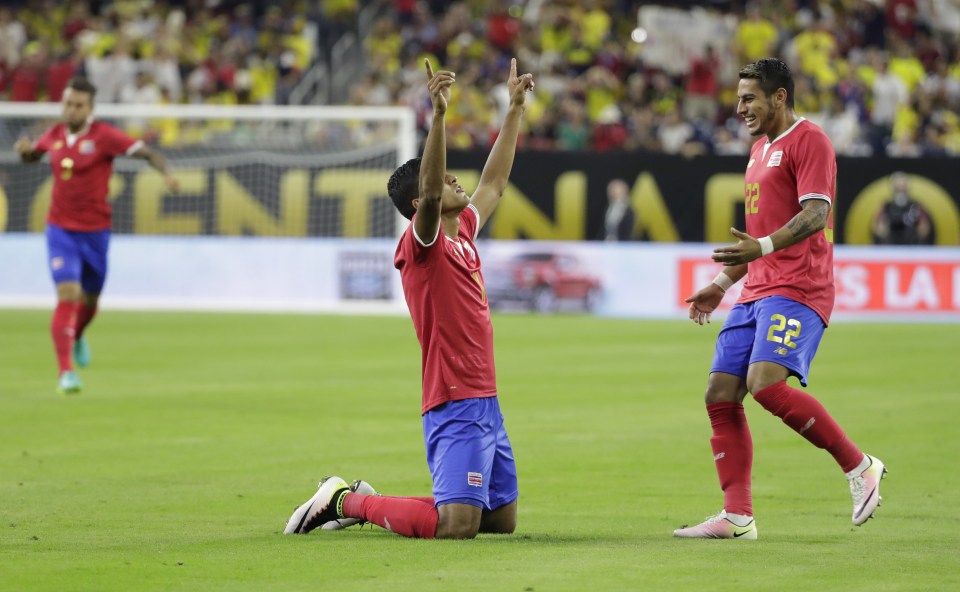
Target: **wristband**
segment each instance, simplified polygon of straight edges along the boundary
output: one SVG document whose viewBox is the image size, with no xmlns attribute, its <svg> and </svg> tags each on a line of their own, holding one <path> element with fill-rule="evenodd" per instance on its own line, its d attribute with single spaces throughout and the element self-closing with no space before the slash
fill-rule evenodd
<svg viewBox="0 0 960 592">
<path fill-rule="evenodd" d="M 722 271 L 714 278 L 713 282 L 725 292 L 735 283 L 731 278 Z"/>
<path fill-rule="evenodd" d="M 774 247 L 773 242 L 769 235 L 758 239 L 761 249 L 761 256 L 766 256 L 774 251 Z"/>
</svg>

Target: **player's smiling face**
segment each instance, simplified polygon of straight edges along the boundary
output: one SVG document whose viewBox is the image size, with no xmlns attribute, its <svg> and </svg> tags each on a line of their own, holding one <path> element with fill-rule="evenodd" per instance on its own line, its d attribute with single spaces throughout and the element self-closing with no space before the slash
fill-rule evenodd
<svg viewBox="0 0 960 592">
<path fill-rule="evenodd" d="M 63 100 L 63 118 L 71 132 L 75 133 L 80 131 L 86 124 L 92 112 L 92 97 L 89 93 L 68 88 L 64 91 Z"/>
<path fill-rule="evenodd" d="M 768 133 L 775 123 L 776 113 L 772 99 L 766 95 L 761 88 L 758 79 L 745 78 L 739 80 L 737 113 L 743 118 L 751 135 L 760 136 Z"/>
</svg>

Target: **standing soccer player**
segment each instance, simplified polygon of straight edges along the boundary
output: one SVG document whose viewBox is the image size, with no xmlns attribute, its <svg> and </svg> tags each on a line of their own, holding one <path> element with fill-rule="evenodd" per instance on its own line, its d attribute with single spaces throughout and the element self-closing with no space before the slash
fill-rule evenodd
<svg viewBox="0 0 960 592">
<path fill-rule="evenodd" d="M 813 444 L 829 452 L 847 476 L 853 500 L 852 524 L 861 525 L 872 516 L 880 501 L 879 484 L 886 470 L 880 460 L 860 451 L 818 400 L 785 382 L 792 374 L 806 387 L 808 371 L 830 317 L 834 302 L 833 257 L 829 233 L 831 207 L 836 187 L 836 157 L 829 139 L 821 129 L 794 112 L 794 84 L 791 72 L 781 60 L 769 58 L 748 65 L 740 71 L 738 114 L 743 117 L 751 135 L 762 138 L 753 145 L 745 176 L 746 233 L 731 229 L 738 243 L 714 250 L 713 259 L 726 265 L 712 283 L 688 298 L 690 319 L 702 325 L 720 303 L 726 290 L 746 275 L 747 281 L 719 336 L 704 398 L 713 432 L 711 444 L 724 498 L 724 510 L 699 525 L 674 531 L 676 537 L 757 539 L 757 528 L 753 516 L 751 490 L 753 446 L 742 403 L 746 393 Z"/>
<path fill-rule="evenodd" d="M 63 121 L 50 128 L 35 142 L 23 137 L 14 145 L 23 163 L 34 163 L 49 153 L 54 182 L 46 230 L 49 265 L 57 291 L 57 305 L 52 318 L 51 331 L 59 368 L 58 392 L 78 393 L 82 385 L 73 368 L 71 352 L 78 367 L 87 367 L 91 354 L 84 332 L 96 313 L 99 299 L 107 273 L 107 255 L 111 224 L 111 206 L 107 200 L 113 160 L 118 156 L 129 156 L 146 160 L 163 175 L 165 184 L 175 192 L 179 186 L 168 171 L 166 161 L 160 154 L 115 128 L 92 118 L 95 87 L 85 79 L 75 78 L 69 82 L 63 96 Z"/>
<path fill-rule="evenodd" d="M 373 491 L 362 481 L 349 487 L 340 477 L 325 478 L 316 494 L 296 510 L 287 523 L 285 533 L 306 533 L 318 527 L 331 528 L 367 520 L 403 536 L 422 538 L 472 539 L 477 533 L 513 533 L 516 523 L 518 487 L 514 458 L 498 403 L 493 350 L 493 331 L 475 239 L 499 203 L 512 167 L 527 91 L 535 87 L 532 74 L 517 75 L 515 58 L 508 79 L 510 106 L 471 200 L 446 168 L 445 115 L 455 74 L 448 71 L 434 72 L 426 60 L 428 84 L 434 110 L 422 157 L 399 166 L 388 182 L 388 191 L 399 212 L 412 221 L 399 242 L 394 265 L 400 270 L 404 293 L 422 351 L 422 419 L 428 464 L 433 478 L 433 497 L 410 498 L 362 495 Z"/>
</svg>

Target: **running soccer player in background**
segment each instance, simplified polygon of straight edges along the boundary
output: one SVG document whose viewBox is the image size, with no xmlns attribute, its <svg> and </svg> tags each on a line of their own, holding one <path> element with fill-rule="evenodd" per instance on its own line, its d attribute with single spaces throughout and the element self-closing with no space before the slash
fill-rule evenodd
<svg viewBox="0 0 960 592">
<path fill-rule="evenodd" d="M 59 369 L 58 391 L 62 393 L 78 393 L 82 385 L 73 367 L 71 354 L 80 368 L 90 364 L 91 354 L 84 332 L 97 312 L 98 302 L 107 274 L 107 255 L 111 225 L 111 206 L 107 199 L 113 161 L 116 156 L 128 156 L 145 160 L 162 174 L 166 187 L 175 192 L 178 188 L 177 180 L 169 174 L 166 162 L 162 155 L 110 125 L 93 119 L 92 114 L 96 88 L 85 79 L 75 78 L 68 83 L 63 98 L 63 121 L 50 128 L 35 142 L 23 137 L 14 146 L 23 163 L 34 163 L 49 153 L 54 182 L 46 229 L 49 265 L 57 291 L 57 305 L 52 317 L 51 331 Z"/>
<path fill-rule="evenodd" d="M 676 537 L 757 539 L 757 528 L 753 516 L 751 490 L 753 446 L 742 403 L 748 391 L 759 404 L 820 449 L 827 449 L 847 476 L 853 500 L 852 524 L 861 525 L 872 516 L 880 501 L 879 484 L 886 470 L 881 460 L 861 452 L 817 399 L 785 382 L 792 374 L 806 387 L 809 368 L 828 322 L 834 303 L 833 254 L 829 231 L 831 206 L 835 195 L 837 166 L 834 150 L 824 131 L 794 112 L 794 84 L 791 72 L 781 60 L 769 58 L 747 65 L 740 72 L 738 112 L 752 135 L 760 138 L 752 148 L 745 175 L 746 232 L 730 229 L 739 242 L 714 250 L 713 259 L 726 265 L 713 282 L 688 298 L 690 319 L 702 325 L 720 303 L 727 289 L 745 276 L 747 281 L 719 336 L 704 398 L 713 432 L 711 444 L 724 498 L 724 510 L 699 525 L 674 531 Z"/>
<path fill-rule="evenodd" d="M 508 81 L 510 106 L 472 198 L 465 193 L 455 177 L 446 172 L 445 116 L 455 73 L 447 71 L 434 72 L 426 60 L 428 86 L 435 111 L 422 156 L 399 166 L 388 182 L 388 191 L 399 212 L 412 221 L 399 242 L 394 263 L 400 271 L 404 293 L 422 351 L 422 420 L 428 465 L 433 479 L 433 497 L 406 498 L 368 495 L 338 477 L 325 478 L 316 494 L 294 511 L 284 533 L 304 533 L 339 520 L 370 521 L 403 536 L 422 538 L 472 539 L 477 533 L 512 533 L 516 527 L 518 486 L 514 457 L 498 402 L 493 349 L 493 331 L 475 239 L 499 203 L 512 167 L 527 92 L 534 87 L 532 74 L 517 75 L 515 58 L 511 63 Z"/>
</svg>

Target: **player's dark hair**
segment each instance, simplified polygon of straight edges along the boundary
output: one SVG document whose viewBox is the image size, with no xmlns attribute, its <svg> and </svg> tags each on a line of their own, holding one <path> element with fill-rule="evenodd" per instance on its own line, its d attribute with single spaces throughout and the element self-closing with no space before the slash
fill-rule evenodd
<svg viewBox="0 0 960 592">
<path fill-rule="evenodd" d="M 72 90 L 89 94 L 92 102 L 96 94 L 96 88 L 88 79 L 81 77 L 74 77 L 68 82 L 67 87 Z"/>
<path fill-rule="evenodd" d="M 739 73 L 739 79 L 757 79 L 760 87 L 768 97 L 782 87 L 787 93 L 787 106 L 794 109 L 794 82 L 792 74 L 788 66 L 782 61 L 776 58 L 764 58 L 743 67 Z"/>
<path fill-rule="evenodd" d="M 421 158 L 417 157 L 408 161 L 396 169 L 388 181 L 387 185 L 388 193 L 395 206 L 404 217 L 411 220 L 416 210 L 411 201 L 419 197 L 419 178 L 421 162 Z"/>
</svg>

